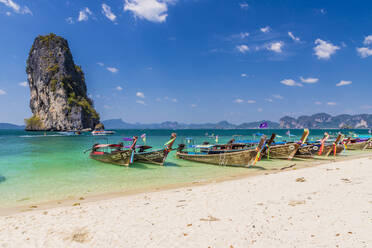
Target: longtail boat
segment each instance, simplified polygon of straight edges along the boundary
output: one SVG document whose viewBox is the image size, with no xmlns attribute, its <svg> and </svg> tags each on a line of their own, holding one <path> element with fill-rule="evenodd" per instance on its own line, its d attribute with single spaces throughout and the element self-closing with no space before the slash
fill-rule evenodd
<svg viewBox="0 0 372 248">
<path fill-rule="evenodd" d="M 134 136 L 135 137 L 131 138 L 132 143 L 130 147 L 129 148 L 123 147 L 123 143 L 115 144 L 94 144 L 92 148 L 91 147 L 90 158 L 91 158 L 98 161 L 108 163 L 114 164 L 122 166 L 129 166 L 133 161 L 133 159 L 135 151 L 135 146 L 138 139 L 138 137 Z"/>
<path fill-rule="evenodd" d="M 137 151 L 135 152 L 134 157 L 134 162 L 148 163 L 152 164 L 163 165 L 169 153 L 172 149 L 173 143 L 175 142 L 176 138 L 177 137 L 175 133 L 172 133 L 171 138 L 168 142 L 164 144 L 165 148 L 149 151 L 145 151 L 152 148 L 151 146 L 139 146 Z"/>
<path fill-rule="evenodd" d="M 193 152 L 185 151 L 185 144 L 180 144 L 177 150 L 177 158 L 192 161 L 198 162 L 218 165 L 223 166 L 248 167 L 256 163 L 260 154 L 265 143 L 266 137 L 264 134 L 256 148 L 249 149 L 236 151 L 228 151 L 215 154 L 209 154 L 205 152 Z"/>
<path fill-rule="evenodd" d="M 367 149 L 367 148 L 372 146 L 372 138 L 366 139 L 357 138 L 355 139 L 350 139 L 346 142 L 346 146 L 348 150 L 363 150 Z"/>
<path fill-rule="evenodd" d="M 309 147 L 313 147 L 308 151 L 314 155 L 323 156 L 323 155 L 328 156 L 333 152 L 334 156 L 340 153 L 345 150 L 345 147 L 342 141 L 342 134 L 339 134 L 335 141 L 331 143 L 326 143 L 328 140 L 330 136 L 328 133 L 325 133 L 324 137 L 316 143 L 308 144 Z"/>
<path fill-rule="evenodd" d="M 282 159 L 286 159 L 291 160 L 295 155 L 302 144 L 304 144 L 309 134 L 309 130 L 305 129 L 301 138 L 299 142 L 298 143 L 294 142 L 289 142 L 281 144 L 268 142 L 268 146 L 266 150 L 265 151 L 265 155 L 267 158 Z"/>
</svg>

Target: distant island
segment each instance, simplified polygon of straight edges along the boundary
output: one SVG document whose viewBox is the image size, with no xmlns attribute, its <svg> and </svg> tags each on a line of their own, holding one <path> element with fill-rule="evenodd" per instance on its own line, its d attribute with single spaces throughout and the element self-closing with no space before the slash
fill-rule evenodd
<svg viewBox="0 0 372 248">
<path fill-rule="evenodd" d="M 277 122 L 265 120 L 238 124 L 233 124 L 226 121 L 222 121 L 217 123 L 187 124 L 176 122 L 166 121 L 166 122 L 150 124 L 130 123 L 125 122 L 121 119 L 114 119 L 106 120 L 102 122 L 107 129 L 250 129 L 259 128 L 260 123 L 267 122 L 267 128 L 274 129 L 295 129 L 310 128 L 314 129 L 335 128 L 342 128 L 346 129 L 351 128 L 372 128 L 372 114 L 348 115 L 346 114 L 334 116 L 324 113 L 319 113 L 309 116 L 302 116 L 295 118 L 287 116 L 283 117 Z"/>
<path fill-rule="evenodd" d="M 365 129 L 372 128 L 372 114 L 348 115 L 346 114 L 334 116 L 324 113 L 319 113 L 309 116 L 302 116 L 295 118 L 287 116 L 283 117 L 277 122 L 265 120 L 253 122 L 249 122 L 240 124 L 232 124 L 227 121 L 223 121 L 216 123 L 187 124 L 176 122 L 168 121 L 160 123 L 147 124 L 137 123 L 131 123 L 125 122 L 121 119 L 111 119 L 103 121 L 102 122 L 106 129 L 254 129 L 259 128 L 260 123 L 267 122 L 267 128 L 272 129 L 302 129 L 304 128 L 319 129 L 335 128 L 340 129 Z M 25 127 L 7 123 L 0 123 L 0 129 L 22 129 Z"/>
</svg>

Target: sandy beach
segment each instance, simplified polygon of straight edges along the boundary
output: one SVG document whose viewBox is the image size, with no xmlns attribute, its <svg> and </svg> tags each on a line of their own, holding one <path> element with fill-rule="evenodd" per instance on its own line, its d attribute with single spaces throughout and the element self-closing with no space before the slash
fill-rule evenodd
<svg viewBox="0 0 372 248">
<path fill-rule="evenodd" d="M 206 185 L 154 192 L 84 203 L 44 210 L 36 210 L 0 217 L 0 247 L 370 247 L 372 243 L 372 157 L 347 161 L 335 162 L 314 167 L 296 170 L 291 168 L 283 172 L 216 183 Z"/>
</svg>

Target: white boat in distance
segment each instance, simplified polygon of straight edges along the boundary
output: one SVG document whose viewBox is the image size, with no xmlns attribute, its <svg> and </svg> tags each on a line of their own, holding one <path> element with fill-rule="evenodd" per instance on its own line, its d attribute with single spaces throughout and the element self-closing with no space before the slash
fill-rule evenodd
<svg viewBox="0 0 372 248">
<path fill-rule="evenodd" d="M 91 134 L 96 136 L 101 135 L 112 135 L 116 132 L 112 131 L 99 130 L 95 130 L 91 132 Z"/>
</svg>

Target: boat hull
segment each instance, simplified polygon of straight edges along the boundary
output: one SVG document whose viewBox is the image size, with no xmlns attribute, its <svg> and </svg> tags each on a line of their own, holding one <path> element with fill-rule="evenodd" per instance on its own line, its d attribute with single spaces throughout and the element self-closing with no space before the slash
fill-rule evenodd
<svg viewBox="0 0 372 248">
<path fill-rule="evenodd" d="M 372 148 L 371 146 L 371 142 L 369 141 L 365 141 L 361 142 L 351 143 L 347 145 L 347 150 L 363 150 L 367 148 L 371 149 Z"/>
<path fill-rule="evenodd" d="M 330 155 L 334 154 L 333 153 L 333 145 L 325 145 L 324 147 L 321 155 L 325 155 L 330 151 L 328 150 L 332 150 L 329 154 Z M 344 145 L 340 144 L 336 146 L 336 155 L 340 153 L 344 150 Z M 317 150 L 312 150 L 314 151 L 314 155 L 320 155 L 318 154 L 319 150 L 319 146 Z"/>
<path fill-rule="evenodd" d="M 292 159 L 293 157 L 293 153 L 294 155 L 299 148 L 300 148 L 300 144 L 294 143 L 291 143 L 287 144 L 270 146 L 266 151 L 264 156 L 275 159 Z"/>
<path fill-rule="evenodd" d="M 307 145 L 299 147 L 295 155 L 295 157 L 306 158 L 310 158 L 314 156 L 312 155 L 319 151 L 319 147 L 315 145 Z"/>
<path fill-rule="evenodd" d="M 135 153 L 134 158 L 134 162 L 147 163 L 161 165 L 163 165 L 166 159 L 169 152 L 169 151 L 165 149 L 160 149 L 162 150 L 151 151 L 149 152 Z"/>
<path fill-rule="evenodd" d="M 101 162 L 113 164 L 123 166 L 129 166 L 130 162 L 131 155 L 132 151 L 128 150 L 124 150 L 126 151 L 120 151 L 109 153 L 98 152 L 94 152 L 90 153 L 90 157 L 93 159 Z"/>
<path fill-rule="evenodd" d="M 197 154 L 182 152 L 177 152 L 177 158 L 191 161 L 204 163 L 218 165 L 223 166 L 244 167 L 248 167 L 252 164 L 256 157 L 257 153 L 257 149 L 250 149 L 252 150 L 247 150 L 235 152 L 231 152 L 216 154 Z"/>
</svg>

